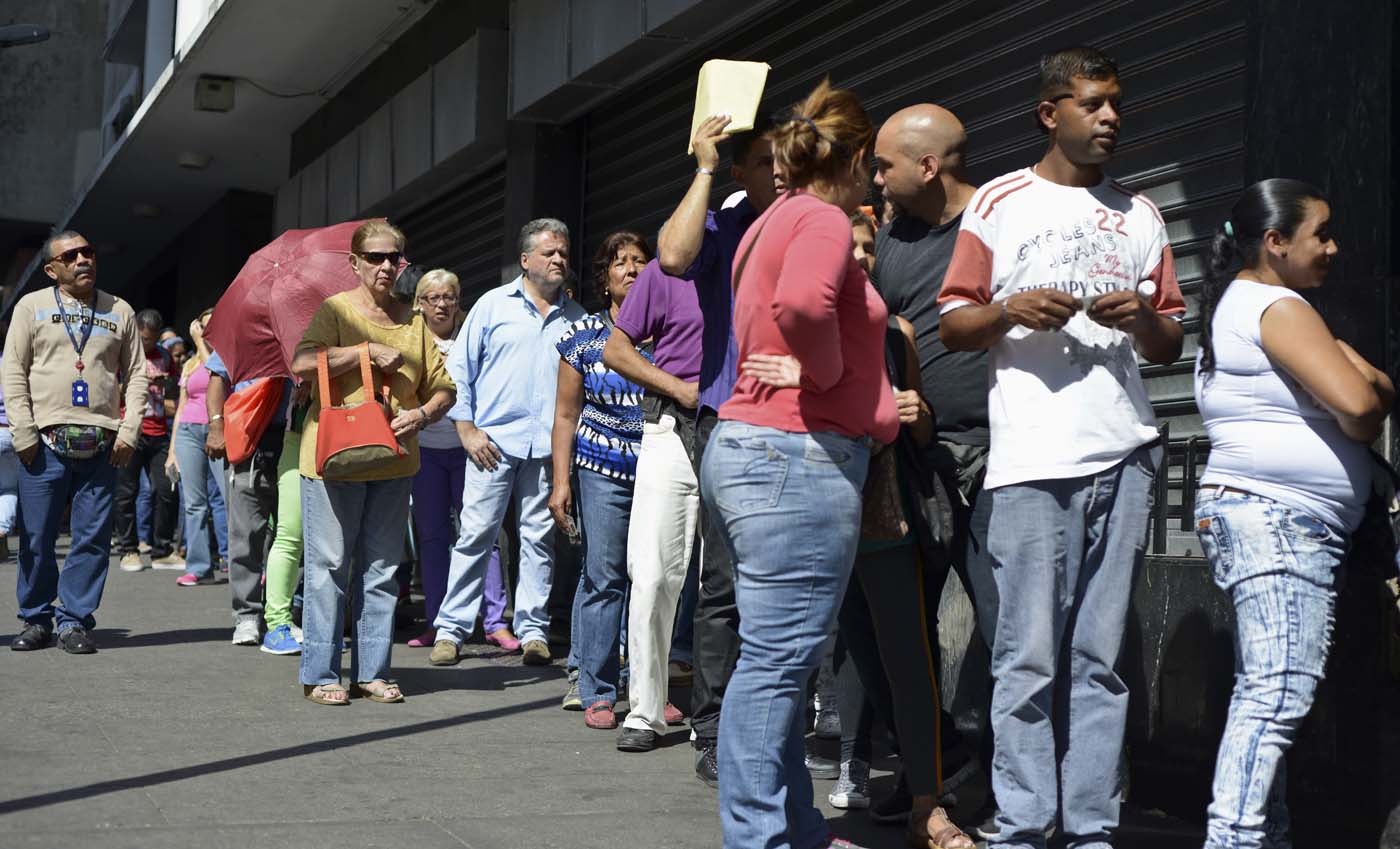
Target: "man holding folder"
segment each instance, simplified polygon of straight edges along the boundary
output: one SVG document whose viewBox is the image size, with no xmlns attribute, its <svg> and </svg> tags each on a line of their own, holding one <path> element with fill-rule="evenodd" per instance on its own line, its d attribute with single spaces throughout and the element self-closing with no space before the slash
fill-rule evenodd
<svg viewBox="0 0 1400 849">
<path fill-rule="evenodd" d="M 661 230 L 658 240 L 658 264 L 675 285 L 693 284 L 702 324 L 700 370 L 697 393 L 673 399 L 679 407 L 693 409 L 693 436 L 687 446 L 696 482 L 705 446 L 717 419 L 717 409 L 731 396 L 737 377 L 737 345 L 733 336 L 731 272 L 738 245 L 746 230 L 776 199 L 771 144 L 763 135 L 769 124 L 757 120 L 752 130 L 733 135 L 731 177 L 746 193 L 746 199 L 729 208 L 711 212 L 709 205 L 719 158 L 718 147 L 731 123 L 730 115 L 713 115 L 700 122 L 691 141 L 697 167 L 689 190 Z M 717 528 L 703 515 L 698 519 L 701 536 L 701 584 L 694 622 L 694 678 L 692 698 L 697 777 L 712 787 L 718 782 L 715 755 L 722 695 L 739 655 L 738 614 L 734 599 L 734 569 Z M 654 393 L 667 396 L 674 381 L 635 352 L 635 340 L 615 331 L 605 350 L 605 364 Z"/>
</svg>

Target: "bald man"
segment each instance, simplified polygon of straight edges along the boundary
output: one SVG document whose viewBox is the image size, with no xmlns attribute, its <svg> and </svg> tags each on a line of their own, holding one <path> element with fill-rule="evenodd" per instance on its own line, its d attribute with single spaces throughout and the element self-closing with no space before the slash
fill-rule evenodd
<svg viewBox="0 0 1400 849">
<path fill-rule="evenodd" d="M 940 339 L 938 298 L 966 206 L 976 190 L 964 175 L 965 130 L 953 112 L 929 103 L 900 109 L 881 127 L 875 142 L 876 182 L 898 213 L 877 232 L 874 283 L 891 313 L 909 320 L 915 327 L 922 395 L 934 413 L 937 437 L 930 464 L 938 479 L 915 524 L 924 575 L 924 607 L 937 670 L 937 605 L 950 568 L 957 571 L 976 611 L 979 633 L 989 646 L 995 629 L 997 594 L 983 543 L 990 514 L 990 497 L 982 497 L 981 485 L 989 443 L 987 362 L 985 352 L 964 353 L 947 350 Z M 950 717 L 943 713 L 943 792 L 949 792 L 977 773 L 975 760 L 961 743 Z M 871 610 L 897 602 L 897 587 L 889 588 L 883 600 L 871 581 L 863 581 Z M 899 806 L 892 799 L 871 809 L 875 818 L 893 822 Z M 984 746 L 983 769 L 989 769 L 990 747 Z M 907 786 L 908 793 L 919 796 L 923 789 Z M 906 769 L 906 785 L 916 778 Z M 991 831 L 991 807 L 985 818 Z"/>
</svg>

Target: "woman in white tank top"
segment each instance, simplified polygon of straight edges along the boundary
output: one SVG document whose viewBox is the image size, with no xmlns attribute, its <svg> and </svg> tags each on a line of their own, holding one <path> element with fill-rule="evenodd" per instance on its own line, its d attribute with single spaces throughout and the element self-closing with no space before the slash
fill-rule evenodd
<svg viewBox="0 0 1400 849">
<path fill-rule="evenodd" d="M 1322 286 L 1337 247 L 1329 231 L 1330 208 L 1319 190 L 1298 181 L 1272 178 L 1248 187 L 1215 238 L 1209 279 L 1202 292 L 1202 329 L 1195 381 L 1196 398 L 1213 446 L 1196 505 L 1197 531 L 1219 587 L 1230 595 L 1236 614 L 1236 684 L 1217 760 L 1205 847 L 1290 846 L 1284 794 L 1284 755 L 1309 710 L 1326 662 L 1333 618 L 1336 577 L 1370 489 L 1370 468 L 1365 445 L 1377 437 L 1395 394 L 1390 380 L 1332 334 L 1316 311 L 1297 292 Z M 1237 264 L 1242 267 L 1233 278 L 1224 273 Z"/>
</svg>

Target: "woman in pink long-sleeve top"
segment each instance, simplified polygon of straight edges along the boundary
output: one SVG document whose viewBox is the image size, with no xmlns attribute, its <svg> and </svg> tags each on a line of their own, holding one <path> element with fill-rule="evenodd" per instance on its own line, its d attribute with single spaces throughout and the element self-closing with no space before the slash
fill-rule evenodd
<svg viewBox="0 0 1400 849">
<path fill-rule="evenodd" d="M 898 430 L 898 417 L 884 363 L 885 306 L 854 259 L 848 214 L 863 200 L 868 179 L 866 161 L 874 127 L 854 95 L 823 82 L 772 134 L 775 162 L 791 188 L 752 225 L 740 246 L 734 272 L 735 321 L 742 370 L 733 398 L 723 406 L 702 465 L 701 494 L 718 517 L 735 562 L 742 653 L 725 692 L 718 744 L 721 808 L 726 849 L 828 847 L 832 838 L 822 815 L 812 804 L 812 785 L 803 760 L 804 687 L 833 628 L 855 554 L 871 440 L 892 441 Z"/>
</svg>

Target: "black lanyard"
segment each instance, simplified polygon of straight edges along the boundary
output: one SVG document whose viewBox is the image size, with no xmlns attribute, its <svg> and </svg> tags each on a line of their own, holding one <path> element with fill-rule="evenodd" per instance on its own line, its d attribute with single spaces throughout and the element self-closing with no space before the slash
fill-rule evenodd
<svg viewBox="0 0 1400 849">
<path fill-rule="evenodd" d="M 59 288 L 55 285 L 54 292 L 55 300 L 63 326 L 77 355 L 76 367 L 80 372 L 83 368 L 82 356 L 91 335 L 95 318 L 95 304 L 91 312 L 84 312 L 83 307 L 80 303 L 78 321 L 83 325 L 81 341 L 71 328 L 59 294 Z"/>
</svg>

